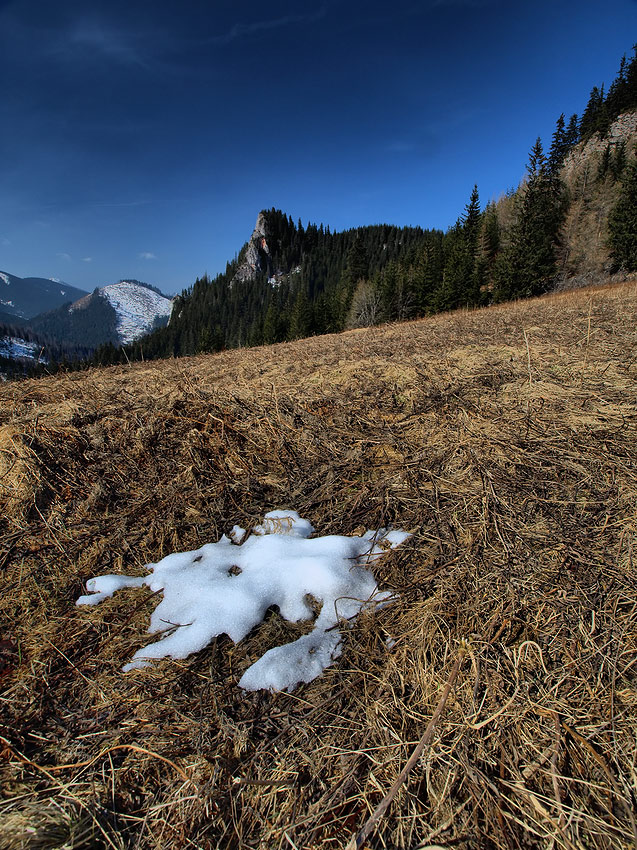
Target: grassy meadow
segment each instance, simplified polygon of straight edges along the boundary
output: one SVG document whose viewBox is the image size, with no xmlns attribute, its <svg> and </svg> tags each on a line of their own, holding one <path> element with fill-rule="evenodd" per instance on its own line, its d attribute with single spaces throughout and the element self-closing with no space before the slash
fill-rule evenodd
<svg viewBox="0 0 637 850">
<path fill-rule="evenodd" d="M 0 848 L 139 848 L 255 848 L 309 850 L 346 847 L 393 848 L 630 848 L 637 841 L 637 285 L 635 280 L 484 309 L 260 348 L 61 375 L 0 386 L 0 784 Z M 104 573 L 144 574 L 144 564 L 215 541 L 235 524 L 249 528 L 274 508 L 294 508 L 322 534 L 349 534 L 388 525 L 414 532 L 409 542 L 389 553 L 373 568 L 381 587 L 396 591 L 396 602 L 358 618 L 344 636 L 344 653 L 322 677 L 290 693 L 242 693 L 236 681 L 265 649 L 297 638 L 309 625 L 285 623 L 275 611 L 237 646 L 223 635 L 197 655 L 123 675 L 120 668 L 141 645 L 155 601 L 149 590 L 125 590 L 93 609 L 74 606 L 88 578 Z M 393 797 L 364 839 L 359 832 L 398 778 Z M 421 749 L 409 774 L 399 776 L 420 741 Z"/>
</svg>

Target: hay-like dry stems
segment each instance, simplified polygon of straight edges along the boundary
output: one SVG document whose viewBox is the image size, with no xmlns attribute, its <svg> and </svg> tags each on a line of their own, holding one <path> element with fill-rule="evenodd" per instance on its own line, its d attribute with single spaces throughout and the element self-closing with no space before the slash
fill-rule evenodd
<svg viewBox="0 0 637 850">
<path fill-rule="evenodd" d="M 356 835 L 399 778 L 439 703 L 460 643 L 466 641 L 467 659 L 425 746 L 363 847 L 390 848 L 633 848 L 637 789 L 637 600 L 634 550 L 637 538 L 637 285 L 628 283 L 265 348 L 70 374 L 0 386 L 0 564 L 2 574 L 0 653 L 1 771 L 0 848 L 104 847 L 119 850 L 203 848 L 341 848 Z M 94 609 L 74 607 L 88 577 L 105 572 L 140 573 L 145 563 L 216 540 L 236 524 L 248 529 L 273 508 L 295 508 L 324 535 L 392 525 L 415 531 L 411 540 L 374 566 L 381 585 L 396 591 L 397 601 L 352 623 L 341 659 L 320 678 L 290 694 L 241 693 L 236 684 L 243 671 L 268 647 L 295 639 L 310 626 L 285 623 L 275 611 L 238 646 L 222 635 L 198 655 L 123 676 L 119 668 L 143 642 L 155 599 L 149 591 L 123 591 Z"/>
</svg>

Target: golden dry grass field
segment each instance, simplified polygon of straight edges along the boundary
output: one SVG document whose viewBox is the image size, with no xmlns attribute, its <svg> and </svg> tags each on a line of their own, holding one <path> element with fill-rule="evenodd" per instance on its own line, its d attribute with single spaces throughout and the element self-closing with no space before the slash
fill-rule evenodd
<svg viewBox="0 0 637 850">
<path fill-rule="evenodd" d="M 69 374 L 0 386 L 1 616 L 0 670 L 1 754 L 0 849 L 12 848 L 274 848 L 307 850 L 361 846 L 371 848 L 627 848 L 636 846 L 637 770 L 637 285 L 634 281 L 487 309 L 263 348 Z M 323 676 L 291 693 L 241 692 L 236 681 L 265 648 L 295 639 L 308 625 L 285 623 L 275 611 L 237 646 L 224 636 L 190 658 L 123 675 L 120 668 L 148 638 L 145 632 L 155 600 L 149 590 L 125 590 L 93 609 L 74 606 L 89 577 L 104 573 L 144 574 L 144 564 L 215 541 L 236 523 L 248 528 L 273 508 L 294 508 L 322 534 L 348 534 L 389 525 L 415 532 L 410 541 L 387 555 L 374 569 L 380 585 L 398 593 L 396 602 L 358 618 L 344 637 L 344 653 Z M 421 741 L 422 751 L 365 840 L 359 834 Z"/>
</svg>

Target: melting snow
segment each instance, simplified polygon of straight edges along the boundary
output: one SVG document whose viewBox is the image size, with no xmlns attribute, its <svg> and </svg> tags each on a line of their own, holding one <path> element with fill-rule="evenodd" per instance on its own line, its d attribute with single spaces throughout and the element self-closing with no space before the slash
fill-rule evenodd
<svg viewBox="0 0 637 850">
<path fill-rule="evenodd" d="M 314 527 L 294 511 L 272 511 L 248 538 L 244 530 L 235 525 L 229 538 L 224 535 L 217 543 L 206 544 L 196 551 L 171 554 L 158 563 L 147 565 L 151 575 L 140 577 L 108 575 L 91 578 L 87 583 L 88 594 L 78 598 L 76 605 L 95 605 L 122 588 L 148 586 L 152 592 L 162 591 L 163 597 L 151 616 L 149 633 L 162 633 L 158 641 L 136 652 L 123 671 L 147 666 L 151 660 L 167 657 L 183 658 L 207 646 L 215 636 L 225 632 L 235 643 L 243 639 L 263 618 L 268 608 L 276 604 L 283 618 L 294 622 L 311 619 L 314 613 L 309 604 L 313 599 L 323 604 L 311 632 L 291 643 L 270 649 L 245 672 L 238 684 L 246 690 L 292 690 L 298 683 L 312 681 L 340 655 L 341 636 L 337 625 L 353 618 L 368 605 L 389 599 L 391 593 L 379 591 L 369 566 L 389 548 L 397 547 L 411 535 L 404 531 L 383 529 L 367 532 L 360 537 L 330 536 L 309 539 Z"/>
<path fill-rule="evenodd" d="M 41 363 L 47 363 L 46 359 L 40 356 L 41 346 L 33 342 L 28 342 L 22 338 L 10 337 L 6 336 L 0 339 L 0 356 L 12 359 L 18 359 L 23 358 L 36 360 Z"/>
<path fill-rule="evenodd" d="M 152 329 L 155 319 L 159 317 L 169 317 L 172 309 L 172 301 L 152 290 L 127 281 L 99 288 L 100 294 L 108 300 L 118 315 L 117 330 L 121 340 L 125 344 L 132 342 Z"/>
</svg>

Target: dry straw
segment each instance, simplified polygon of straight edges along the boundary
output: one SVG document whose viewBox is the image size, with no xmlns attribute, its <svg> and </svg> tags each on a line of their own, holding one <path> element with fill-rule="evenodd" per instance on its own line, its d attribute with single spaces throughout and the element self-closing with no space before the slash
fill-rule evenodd
<svg viewBox="0 0 637 850">
<path fill-rule="evenodd" d="M 1 771 L 0 848 L 288 848 L 326 850 L 355 842 L 368 848 L 627 848 L 636 846 L 637 602 L 634 549 L 637 538 L 637 289 L 627 284 L 267 348 L 66 375 L 0 386 L 1 614 L 0 654 Z M 295 508 L 322 533 L 352 533 L 389 524 L 416 531 L 412 540 L 377 564 L 378 580 L 398 593 L 397 601 L 352 623 L 340 660 L 319 679 L 291 694 L 241 693 L 236 684 L 243 671 L 267 648 L 294 639 L 310 626 L 283 622 L 275 611 L 239 646 L 222 636 L 198 655 L 125 676 L 119 668 L 147 639 L 144 631 L 156 599 L 148 592 L 125 591 L 90 611 L 73 605 L 88 577 L 104 572 L 141 573 L 145 563 L 216 540 L 236 523 L 248 528 L 277 506 Z M 452 680 L 463 640 L 467 650 L 461 674 Z"/>
</svg>

